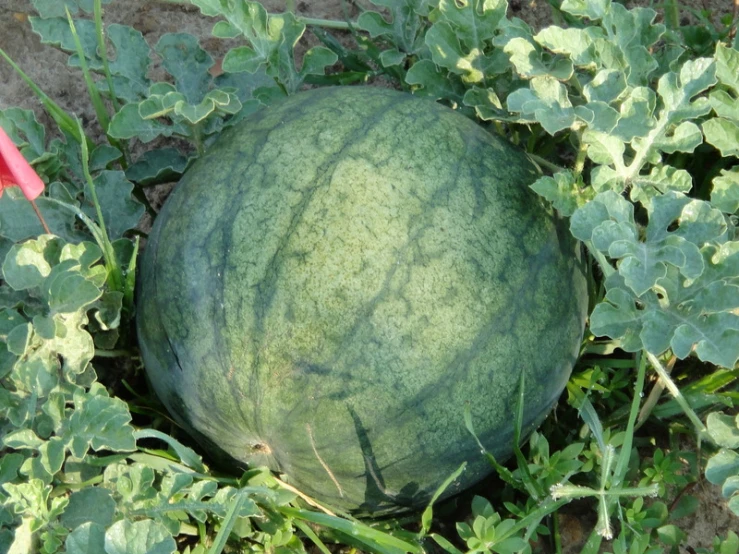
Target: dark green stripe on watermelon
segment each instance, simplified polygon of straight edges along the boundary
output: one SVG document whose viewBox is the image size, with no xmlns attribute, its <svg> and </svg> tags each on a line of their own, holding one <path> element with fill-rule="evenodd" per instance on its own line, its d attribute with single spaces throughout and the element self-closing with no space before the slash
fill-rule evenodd
<svg viewBox="0 0 739 554">
<path fill-rule="evenodd" d="M 529 432 L 546 416 L 565 386 L 580 345 L 588 300 L 578 246 L 527 186 L 537 177 L 525 155 L 459 114 L 435 103 L 386 89 L 336 87 L 300 93 L 254 115 L 229 131 L 187 172 L 158 217 L 141 266 L 138 327 L 145 364 L 156 391 L 173 415 L 203 442 L 246 464 L 269 465 L 306 493 L 343 509 L 375 514 L 421 506 L 446 477 L 466 459 L 469 467 L 447 495 L 473 484 L 490 471 L 462 420 L 466 404 L 485 445 L 501 460 L 512 452 L 512 428 L 520 375 L 526 373 L 525 424 Z"/>
</svg>

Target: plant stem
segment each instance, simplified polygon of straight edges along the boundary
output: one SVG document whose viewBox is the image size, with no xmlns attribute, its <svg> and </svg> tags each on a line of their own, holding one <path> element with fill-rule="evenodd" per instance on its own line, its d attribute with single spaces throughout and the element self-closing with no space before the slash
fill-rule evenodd
<svg viewBox="0 0 739 554">
<path fill-rule="evenodd" d="M 545 167 L 554 173 L 560 172 L 565 170 L 565 169 L 547 160 L 542 157 L 532 153 L 526 152 L 527 156 L 535 163 L 538 165 Z"/>
<path fill-rule="evenodd" d="M 593 258 L 597 261 L 600 268 L 606 278 L 613 274 L 616 271 L 613 267 L 608 261 L 604 254 L 598 250 L 593 246 L 592 242 L 588 240 L 585 244 Z"/>
<path fill-rule="evenodd" d="M 582 140 L 582 132 L 577 132 L 578 137 L 579 147 L 573 171 L 576 178 L 578 178 L 582 174 L 584 167 L 587 155 L 587 146 Z"/>
<path fill-rule="evenodd" d="M 101 235 L 99 245 L 102 251 L 106 266 L 109 272 L 108 276 L 110 280 L 110 288 L 114 291 L 124 292 L 122 273 L 116 259 L 114 251 L 108 235 L 100 205 L 96 193 L 95 185 L 89 169 L 89 152 L 86 141 L 81 142 L 82 157 L 81 155 L 83 173 L 89 188 L 95 208 Z M 81 121 L 77 120 L 80 133 L 82 133 Z"/>
<path fill-rule="evenodd" d="M 35 201 L 36 200 L 29 200 L 30 203 L 37 216 L 40 221 L 43 228 L 46 234 L 52 234 L 39 209 Z"/>
<path fill-rule="evenodd" d="M 652 145 L 657 139 L 664 132 L 668 125 L 669 121 L 668 117 L 663 113 L 657 124 L 648 135 L 644 141 L 640 143 L 640 147 L 637 151 L 635 156 L 630 164 L 624 168 L 626 186 L 629 186 L 635 177 L 638 176 L 645 162 Z"/>
<path fill-rule="evenodd" d="M 648 397 L 639 413 L 639 416 L 636 425 L 637 429 L 643 425 L 646 421 L 659 400 L 662 393 L 664 391 L 665 385 L 662 380 L 659 380 L 652 389 Z M 670 374 L 676 362 L 677 357 L 673 355 L 669 360 L 666 366 L 665 371 Z"/>
<path fill-rule="evenodd" d="M 655 355 L 645 350 L 647 357 L 664 385 L 674 397 L 676 401 L 681 407 L 686 415 L 697 429 L 699 437 L 708 436 L 706 428 L 695 412 L 690 406 L 685 398 L 660 362 Z"/>
<path fill-rule="evenodd" d="M 332 20 L 316 18 L 311 18 L 299 16 L 295 17 L 307 26 L 314 26 L 338 30 L 350 30 L 355 23 L 346 21 Z"/>
<path fill-rule="evenodd" d="M 199 157 L 204 154 L 204 146 L 202 136 L 202 131 L 200 123 L 192 124 L 192 130 L 193 140 Z"/>
</svg>

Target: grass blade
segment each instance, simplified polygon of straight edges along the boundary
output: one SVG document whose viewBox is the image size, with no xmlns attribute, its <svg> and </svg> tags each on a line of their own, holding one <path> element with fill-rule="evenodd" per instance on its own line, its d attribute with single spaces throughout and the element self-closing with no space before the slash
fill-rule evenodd
<svg viewBox="0 0 739 554">
<path fill-rule="evenodd" d="M 238 514 L 246 500 L 247 496 L 241 493 L 237 493 L 232 500 L 226 515 L 210 549 L 208 550 L 208 554 L 221 554 L 226 545 L 229 536 L 235 524 Z"/>
<path fill-rule="evenodd" d="M 74 22 L 68 9 L 66 9 L 67 18 L 71 33 L 73 37 L 85 83 L 98 120 L 105 133 L 110 143 L 122 152 L 122 147 L 119 141 L 108 136 L 108 130 L 110 123 L 110 117 L 108 113 L 99 91 L 91 75 L 80 39 L 75 26 Z M 102 54 L 104 59 L 108 56 Z"/>
<path fill-rule="evenodd" d="M 676 402 L 678 403 L 695 427 L 699 437 L 707 437 L 706 428 L 702 422 L 673 381 L 666 370 L 656 356 L 645 350 L 646 357 L 659 376 L 660 380 L 673 396 Z"/>
<path fill-rule="evenodd" d="M 93 10 L 98 48 L 103 66 L 103 70 L 110 93 L 110 98 L 114 109 L 117 113 L 121 108 L 116 95 L 108 58 L 107 53 L 107 48 L 104 36 L 104 30 L 102 18 L 102 0 L 94 0 L 94 6 Z"/>
<path fill-rule="evenodd" d="M 433 515 L 433 505 L 443 493 L 465 470 L 467 462 L 463 462 L 456 471 L 451 474 L 435 492 L 423 513 L 421 519 L 422 527 L 419 535 L 422 537 L 427 534 L 431 526 Z"/>
<path fill-rule="evenodd" d="M 419 545 L 410 543 L 371 527 L 358 521 L 353 521 L 321 513 L 283 506 L 278 508 L 284 515 L 326 527 L 348 535 L 362 542 L 372 545 L 372 543 L 387 549 L 398 550 L 415 554 L 422 554 L 423 550 Z"/>
<path fill-rule="evenodd" d="M 310 526 L 306 523 L 300 520 L 293 520 L 294 525 L 303 532 L 310 541 L 324 554 L 332 554 L 326 546 L 320 539 Z"/>
<path fill-rule="evenodd" d="M 55 121 L 60 128 L 76 139 L 79 143 L 89 140 L 79 129 L 74 118 L 68 114 L 36 85 L 32 79 L 25 74 L 22 70 L 8 55 L 1 47 L 0 49 L 0 56 L 2 56 L 28 85 L 39 99 L 46 110 Z"/>
<path fill-rule="evenodd" d="M 514 422 L 514 428 L 513 449 L 522 477 L 524 484 L 534 500 L 539 501 L 546 497 L 546 493 L 535 479 L 533 479 L 528 467 L 528 463 L 520 448 L 520 444 L 523 421 L 525 390 L 525 374 L 522 370 L 520 377 L 519 392 L 516 407 L 516 412 Z"/>
<path fill-rule="evenodd" d="M 469 403 L 465 403 L 464 420 L 466 428 L 474 438 L 481 452 L 498 474 L 501 479 L 517 489 L 525 492 L 510 470 L 498 462 L 492 454 L 486 450 L 485 446 L 481 442 L 474 429 L 472 420 L 471 411 Z"/>
</svg>

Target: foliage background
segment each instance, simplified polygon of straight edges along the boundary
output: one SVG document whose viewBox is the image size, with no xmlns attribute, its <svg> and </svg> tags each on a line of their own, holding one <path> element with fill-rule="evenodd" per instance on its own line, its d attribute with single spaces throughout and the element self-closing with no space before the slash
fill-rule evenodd
<svg viewBox="0 0 739 554">
<path fill-rule="evenodd" d="M 27 1 L 0 0 L 0 47 L 8 51 L 11 55 L 45 91 L 69 112 L 79 115 L 92 136 L 99 136 L 100 132 L 80 72 L 67 67 L 67 56 L 40 44 L 25 16 L 29 9 Z M 158 36 L 167 32 L 178 32 L 184 30 L 202 38 L 202 45 L 215 55 L 224 52 L 231 44 L 210 38 L 211 21 L 201 16 L 196 7 L 187 8 L 162 2 L 135 1 L 118 2 L 106 10 L 106 23 L 126 23 L 142 31 L 150 44 L 154 44 Z M 725 533 L 733 523 L 722 498 L 715 489 L 701 486 L 695 493 L 701 498 L 701 509 L 694 519 L 694 525 L 684 527 L 691 532 L 686 542 L 695 546 L 710 544 L 713 535 Z M 49 123 L 49 119 L 38 107 L 38 102 L 29 94 L 28 90 L 6 64 L 0 64 L 0 109 L 16 106 L 37 110 L 40 122 Z M 342 19 L 344 15 L 340 0 L 297 2 L 298 13 L 314 17 Z M 511 5 L 511 14 L 523 18 L 538 28 L 549 21 L 550 12 L 547 3 L 533 4 L 513 1 Z M 575 506 L 564 529 L 573 544 L 577 543 L 577 536 L 586 532 L 580 521 L 581 515 Z M 711 5 L 716 17 L 730 9 L 728 2 L 715 2 Z M 270 11 L 281 11 L 284 2 L 273 1 L 264 3 Z"/>
</svg>

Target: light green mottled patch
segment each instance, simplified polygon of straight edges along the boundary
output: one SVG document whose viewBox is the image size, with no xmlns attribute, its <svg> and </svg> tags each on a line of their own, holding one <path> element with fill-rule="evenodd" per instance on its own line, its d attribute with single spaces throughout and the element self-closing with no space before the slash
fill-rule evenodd
<svg viewBox="0 0 739 554">
<path fill-rule="evenodd" d="M 216 444 L 237 461 L 273 466 L 304 491 L 339 507 L 361 513 L 390 512 L 421 504 L 464 459 L 471 463 L 454 491 L 480 480 L 489 469 L 462 423 L 467 404 L 484 443 L 501 460 L 511 453 L 512 416 L 521 371 L 527 375 L 525 424 L 532 428 L 542 420 L 562 390 L 579 349 L 586 306 L 585 283 L 575 244 L 527 188 L 536 177 L 524 155 L 462 116 L 432 102 L 388 90 L 363 87 L 323 89 L 299 94 L 253 116 L 227 134 L 187 173 L 156 222 L 142 268 L 139 333 L 147 369 L 158 394 L 176 417 L 209 445 Z"/>
</svg>

